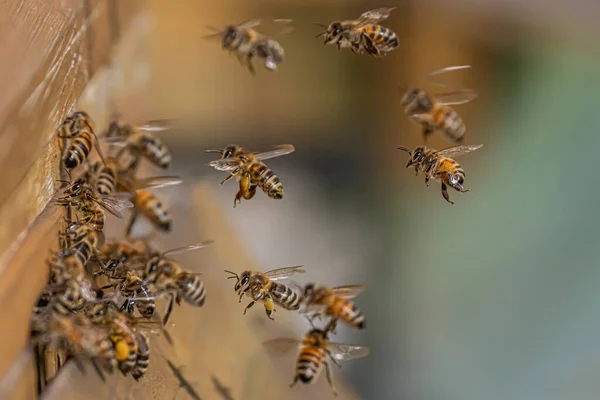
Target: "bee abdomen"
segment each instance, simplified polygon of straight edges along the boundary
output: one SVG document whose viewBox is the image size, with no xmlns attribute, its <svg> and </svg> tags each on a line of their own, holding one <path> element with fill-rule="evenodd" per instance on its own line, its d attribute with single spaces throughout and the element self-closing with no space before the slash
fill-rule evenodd
<svg viewBox="0 0 600 400">
<path fill-rule="evenodd" d="M 143 153 L 145 157 L 149 159 L 154 164 L 164 169 L 168 168 L 170 165 L 172 160 L 172 156 L 166 146 L 160 140 L 149 135 L 142 135 L 140 142 L 140 146 Z"/>
<path fill-rule="evenodd" d="M 98 179 L 97 188 L 99 193 L 105 195 L 109 195 L 113 193 L 115 189 L 115 185 L 117 177 L 116 170 L 112 168 L 103 168 L 100 174 Z"/>
<path fill-rule="evenodd" d="M 340 317 L 351 326 L 360 329 L 365 329 L 365 319 L 364 315 L 352 301 L 343 298 L 344 303 L 341 308 Z"/>
<path fill-rule="evenodd" d="M 143 333 L 139 332 L 136 334 L 138 345 L 138 352 L 136 361 L 135 366 L 132 372 L 132 375 L 134 379 L 138 380 L 144 375 L 148 368 L 150 351 L 148 340 L 146 336 Z"/>
<path fill-rule="evenodd" d="M 133 200 L 134 204 L 138 205 L 140 210 L 158 227 L 164 231 L 170 231 L 171 220 L 166 209 L 158 198 L 157 198 L 149 192 L 140 190 Z"/>
<path fill-rule="evenodd" d="M 65 166 L 69 169 L 75 168 L 83 163 L 87 158 L 91 150 L 92 146 L 92 136 L 90 132 L 85 130 L 73 139 L 71 146 L 67 150 L 64 161 Z"/>
<path fill-rule="evenodd" d="M 287 286 L 273 281 L 273 286 L 271 290 L 271 294 L 274 300 L 282 307 L 288 310 L 298 310 L 300 306 L 300 296 L 293 290 Z"/>
<path fill-rule="evenodd" d="M 323 351 L 320 349 L 310 347 L 304 349 L 299 356 L 297 363 L 297 374 L 300 380 L 305 383 L 309 383 L 319 374 L 322 363 L 323 357 Z"/>
<path fill-rule="evenodd" d="M 197 275 L 185 274 L 179 281 L 179 285 L 182 297 L 191 305 L 200 307 L 204 305 L 206 295 L 203 282 L 199 279 Z"/>
</svg>

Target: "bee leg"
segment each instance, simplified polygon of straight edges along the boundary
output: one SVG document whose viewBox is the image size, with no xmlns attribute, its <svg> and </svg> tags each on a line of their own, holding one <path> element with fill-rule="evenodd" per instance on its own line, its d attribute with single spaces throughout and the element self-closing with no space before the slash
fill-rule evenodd
<svg viewBox="0 0 600 400">
<path fill-rule="evenodd" d="M 337 398 L 338 394 L 337 391 L 333 382 L 332 372 L 328 361 L 325 361 L 324 363 L 325 365 L 327 380 L 333 392 L 334 396 L 336 396 Z"/>
<path fill-rule="evenodd" d="M 222 185 L 226 182 L 233 178 L 239 171 L 239 169 L 237 169 L 233 171 L 232 170 L 231 174 L 222 181 L 219 183 Z"/>
<path fill-rule="evenodd" d="M 255 301 L 251 301 L 253 302 L 250 302 L 244 310 L 243 314 L 245 315 L 248 309 L 252 307 L 255 303 Z"/>
<path fill-rule="evenodd" d="M 449 197 L 448 190 L 447 192 L 447 187 L 445 183 L 443 183 L 442 182 L 441 187 L 442 194 L 445 200 L 451 204 L 453 204 L 455 203 L 451 201 Z"/>
<path fill-rule="evenodd" d="M 289 386 L 290 388 L 294 387 L 298 380 L 299 380 L 299 376 L 296 374 L 293 381 Z"/>
<path fill-rule="evenodd" d="M 137 219 L 138 215 L 137 209 L 134 208 L 128 224 L 126 229 L 126 233 L 125 235 L 126 237 L 130 237 L 133 227 Z"/>
<path fill-rule="evenodd" d="M 428 124 L 424 124 L 423 126 L 422 133 L 424 143 L 426 143 L 428 138 L 434 131 L 432 127 Z"/>
<path fill-rule="evenodd" d="M 425 181 L 426 187 L 429 187 L 429 182 L 430 178 L 429 175 L 426 175 L 425 177 Z"/>
<path fill-rule="evenodd" d="M 248 69 L 253 77 L 255 74 L 255 70 L 253 65 L 251 61 L 253 56 L 252 52 L 247 55 L 246 61 Z"/>
<path fill-rule="evenodd" d="M 169 296 L 169 301 L 166 309 L 165 314 L 163 318 L 163 326 L 166 327 L 173 308 L 174 302 L 175 299 L 173 294 L 171 293 Z"/>
<path fill-rule="evenodd" d="M 380 56 L 380 53 L 373 41 L 369 36 L 364 33 L 363 32 L 362 36 L 364 47 L 367 53 L 373 56 Z"/>
</svg>

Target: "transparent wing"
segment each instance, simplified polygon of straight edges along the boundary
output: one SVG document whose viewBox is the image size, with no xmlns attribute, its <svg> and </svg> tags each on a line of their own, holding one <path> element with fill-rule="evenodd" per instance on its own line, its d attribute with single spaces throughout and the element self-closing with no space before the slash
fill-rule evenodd
<svg viewBox="0 0 600 400">
<path fill-rule="evenodd" d="M 102 196 L 93 200 L 107 211 L 112 214 L 118 218 L 123 219 L 122 211 L 127 208 L 131 208 L 135 205 L 128 200 L 129 195 L 125 194 L 122 195 L 118 194 L 108 196 Z"/>
<path fill-rule="evenodd" d="M 228 171 L 226 172 L 234 171 L 242 165 L 242 161 L 236 157 L 229 157 L 231 158 L 226 158 L 213 161 L 206 164 L 220 171 Z"/>
<path fill-rule="evenodd" d="M 155 177 L 145 178 L 137 180 L 135 185 L 136 189 L 159 188 L 177 185 L 182 183 L 184 181 L 180 177 L 176 176 L 163 176 L 159 177 Z"/>
<path fill-rule="evenodd" d="M 482 144 L 478 145 L 468 145 L 456 146 L 444 149 L 438 151 L 437 154 L 445 157 L 452 158 L 460 156 L 471 152 L 480 148 L 484 145 Z"/>
<path fill-rule="evenodd" d="M 300 340 L 289 338 L 276 338 L 278 339 L 273 339 L 263 342 L 263 344 L 268 350 L 278 354 L 284 354 L 289 352 L 294 349 L 297 350 L 302 343 Z"/>
<path fill-rule="evenodd" d="M 151 132 L 158 132 L 170 129 L 174 123 L 174 119 L 160 119 L 158 120 L 152 120 L 136 126 L 139 130 Z"/>
<path fill-rule="evenodd" d="M 474 100 L 478 97 L 478 93 L 476 91 L 468 89 L 461 90 L 450 92 L 445 93 L 435 94 L 436 99 L 439 104 L 446 105 L 459 105 L 468 103 Z"/>
<path fill-rule="evenodd" d="M 262 20 L 258 19 L 253 19 L 251 20 L 245 21 L 238 25 L 237 26 L 238 29 L 250 29 L 255 27 L 261 24 L 262 22 Z"/>
<path fill-rule="evenodd" d="M 265 273 L 270 279 L 274 281 L 286 279 L 292 275 L 296 273 L 303 273 L 307 271 L 300 269 L 302 265 L 298 266 L 288 267 L 271 270 Z"/>
<path fill-rule="evenodd" d="M 434 76 L 442 74 L 453 71 L 471 68 L 471 65 L 463 65 L 459 66 L 451 66 L 432 71 L 428 75 L 428 81 L 436 85 L 448 87 L 449 85 L 440 81 L 433 79 Z"/>
<path fill-rule="evenodd" d="M 344 344 L 338 343 L 330 343 L 330 347 L 331 353 L 334 358 L 339 361 L 345 361 L 355 359 L 362 358 L 370 354 L 370 348 L 365 346 Z"/>
<path fill-rule="evenodd" d="M 350 299 L 356 297 L 356 296 L 364 291 L 366 287 L 365 285 L 347 285 L 345 286 L 341 286 L 332 288 L 332 291 L 338 296 L 339 296 Z"/>
<path fill-rule="evenodd" d="M 202 242 L 177 248 L 172 249 L 167 251 L 163 253 L 163 256 L 167 256 L 167 255 L 171 256 L 173 255 L 180 254 L 195 250 L 201 249 L 206 247 L 215 242 L 211 240 L 207 240 Z"/>
<path fill-rule="evenodd" d="M 217 32 L 203 37 L 205 39 L 217 39 L 221 38 L 223 33 L 222 30 L 222 29 L 212 26 L 208 25 L 206 25 L 206 29 L 207 28 L 215 32 Z"/>
<path fill-rule="evenodd" d="M 289 154 L 295 151 L 295 147 L 290 144 L 284 144 L 282 145 L 275 146 L 275 149 L 270 151 L 264 152 L 254 153 L 255 158 L 260 161 L 269 159 Z"/>
<path fill-rule="evenodd" d="M 391 8 L 381 8 L 370 10 L 365 12 L 358 18 L 357 22 L 361 25 L 369 24 L 373 24 L 377 23 L 386 19 L 390 16 L 391 11 L 396 10 L 396 6 Z"/>
<path fill-rule="evenodd" d="M 293 26 L 293 20 L 291 19 L 275 19 L 272 21 L 282 27 L 272 35 L 274 36 L 279 36 L 291 33 L 295 30 L 295 26 Z"/>
</svg>

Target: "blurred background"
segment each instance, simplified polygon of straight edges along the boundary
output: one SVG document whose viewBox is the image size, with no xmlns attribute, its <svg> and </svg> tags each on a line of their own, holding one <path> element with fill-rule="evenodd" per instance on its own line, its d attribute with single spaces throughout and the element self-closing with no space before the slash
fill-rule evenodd
<svg viewBox="0 0 600 400">
<path fill-rule="evenodd" d="M 173 173 L 184 177 L 186 184 L 164 195 L 174 214 L 174 233 L 164 240 L 166 247 L 205 238 L 189 238 L 194 186 L 207 183 L 248 254 L 264 270 L 302 263 L 308 271 L 296 281 L 338 285 L 365 283 L 369 287 L 356 301 L 367 317 L 367 329 L 360 333 L 340 326 L 335 341 L 370 345 L 372 356 L 345 364 L 340 372 L 363 399 L 489 400 L 502 399 L 596 399 L 600 390 L 600 317 L 599 267 L 595 253 L 600 244 L 598 203 L 597 148 L 600 143 L 598 109 L 600 54 L 598 50 L 600 3 L 592 1 L 391 1 L 376 3 L 364 1 L 148 1 L 140 17 L 145 37 L 134 56 L 143 61 L 132 75 L 116 74 L 114 84 L 128 88 L 114 98 L 124 120 L 135 122 L 163 118 L 177 118 L 177 127 L 160 135 L 174 154 Z M 454 205 L 444 202 L 437 183 L 427 187 L 405 167 L 407 156 L 395 147 L 420 145 L 420 129 L 404 116 L 397 87 L 404 85 L 439 90 L 426 82 L 427 72 L 447 66 L 469 64 L 474 68 L 444 75 L 444 82 L 477 90 L 480 98 L 457 108 L 467 125 L 467 144 L 485 144 L 481 150 L 461 158 L 469 193 L 449 192 Z M 261 193 L 233 209 L 236 183 L 218 184 L 225 176 L 204 165 L 214 158 L 203 150 L 223 147 L 234 142 L 257 152 L 285 142 L 296 145 L 296 153 L 267 162 L 285 185 L 285 199 L 275 202 Z M 278 38 L 286 51 L 286 61 L 276 74 L 259 67 L 253 77 L 215 41 L 202 39 L 211 32 L 204 25 L 222 26 L 252 19 L 291 18 L 297 29 Z M 383 24 L 398 33 L 400 47 L 380 60 L 323 45 L 316 23 L 355 18 L 370 8 L 398 7 Z M 309 325 L 302 318 L 280 312 L 274 327 L 258 331 L 263 341 L 285 332 L 300 337 Z M 429 144 L 437 149 L 450 146 L 441 135 L 434 135 Z M 253 309 L 245 320 L 263 319 L 262 310 Z M 283 366 L 293 378 L 293 361 Z M 231 282 L 223 279 L 222 290 L 231 290 Z M 231 305 L 243 310 L 231 292 Z"/>
</svg>

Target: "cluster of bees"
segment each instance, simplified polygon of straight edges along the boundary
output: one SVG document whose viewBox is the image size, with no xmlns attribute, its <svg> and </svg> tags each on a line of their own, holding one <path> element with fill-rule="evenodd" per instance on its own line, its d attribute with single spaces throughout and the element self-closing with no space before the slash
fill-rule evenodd
<svg viewBox="0 0 600 400">
<path fill-rule="evenodd" d="M 96 136 L 94 123 L 87 113 L 79 111 L 68 116 L 60 126 L 57 135 L 64 143 L 62 163 L 70 179 L 62 181 L 66 186 L 54 200 L 56 206 L 65 210 L 58 236 L 58 249 L 48 256 L 49 279 L 33 310 L 31 331 L 38 367 L 38 391 L 42 391 L 50 380 L 49 368 L 57 371 L 71 358 L 83 369 L 83 360 L 89 360 L 101 377 L 118 369 L 138 381 L 148 369 L 150 353 L 149 332 L 159 332 L 172 341 L 165 329 L 175 302 L 184 302 L 200 308 L 207 298 L 204 286 L 198 275 L 184 269 L 169 257 L 175 254 L 205 247 L 210 241 L 163 252 L 157 250 L 146 239 L 134 239 L 129 236 L 139 214 L 146 216 L 158 230 L 168 232 L 171 228 L 171 218 L 159 199 L 146 189 L 181 184 L 180 178 L 167 176 L 138 179 L 136 173 L 142 158 L 163 169 L 170 167 L 171 155 L 166 146 L 150 132 L 165 129 L 161 120 L 141 127 L 113 122 L 101 137 Z M 133 209 L 124 239 L 106 240 L 104 236 L 106 212 L 122 219 L 125 209 Z M 163 316 L 156 310 L 156 299 L 168 296 L 168 303 Z M 86 167 L 80 179 L 71 179 L 71 175 L 78 166 Z M 88 157 L 96 143 L 99 160 L 94 162 Z M 100 141 L 108 143 L 109 151 L 105 157 L 99 146 Z"/>
<path fill-rule="evenodd" d="M 89 360 L 101 376 L 117 369 L 139 380 L 148 368 L 150 348 L 147 332 L 154 329 L 170 340 L 165 328 L 175 302 L 202 307 L 207 293 L 197 274 L 184 269 L 170 257 L 178 253 L 202 248 L 212 243 L 208 241 L 163 252 L 156 250 L 146 238 L 136 239 L 131 237 L 132 228 L 139 215 L 144 215 L 159 231 L 170 232 L 172 220 L 161 202 L 149 189 L 182 183 L 178 177 L 162 176 L 141 179 L 135 176 L 142 159 L 162 169 L 170 167 L 171 155 L 167 147 L 151 133 L 166 128 L 163 120 L 136 127 L 114 121 L 102 135 L 96 136 L 94 123 L 86 112 L 78 111 L 67 117 L 57 130 L 65 145 L 62 164 L 69 177 L 55 202 L 65 213 L 58 240 L 59 248 L 48 257 L 49 280 L 33 311 L 32 338 L 36 347 L 41 381 L 46 382 L 45 368 L 50 348 L 56 356 L 53 360 L 60 367 L 67 359 Z M 340 361 L 364 357 L 370 353 L 369 347 L 331 342 L 329 336 L 335 333 L 339 321 L 354 329 L 365 329 L 365 318 L 352 299 L 364 290 L 363 285 L 327 287 L 310 283 L 303 286 L 281 283 L 295 274 L 305 272 L 301 265 L 263 272 L 245 271 L 239 273 L 227 270 L 240 302 L 245 296 L 251 299 L 243 314 L 257 302 L 262 302 L 267 317 L 272 320 L 276 306 L 305 315 L 313 328 L 302 339 L 280 338 L 267 341 L 265 345 L 282 349 L 299 347 L 293 382 L 313 383 L 324 368 L 332 391 L 336 394 L 330 364 L 340 365 Z M 483 145 L 463 145 L 466 128 L 461 116 L 450 106 L 468 103 L 478 96 L 473 90 L 460 89 L 434 95 L 420 88 L 403 88 L 401 103 L 408 118 L 420 126 L 424 143 L 436 131 L 457 145 L 441 150 L 420 146 L 413 149 L 397 147 L 410 155 L 406 167 L 425 174 L 426 186 L 431 179 L 440 182 L 443 197 L 449 204 L 448 186 L 460 192 L 469 192 L 464 187 L 465 171 L 454 158 L 478 149 Z M 290 143 L 262 152 L 253 152 L 237 145 L 230 145 L 220 150 L 205 150 L 221 156 L 207 165 L 229 174 L 220 183 L 236 178 L 239 188 L 234 199 L 234 205 L 253 198 L 259 187 L 269 198 L 282 199 L 284 194 L 282 182 L 263 162 L 296 151 Z M 398 36 L 390 29 L 377 24 L 389 17 L 394 8 L 380 8 L 365 12 L 358 19 L 320 24 L 325 30 L 317 35 L 328 45 L 336 44 L 339 49 L 349 49 L 354 53 L 382 57 L 399 46 Z M 254 74 L 253 59 L 259 59 L 267 70 L 275 71 L 285 58 L 283 48 L 275 39 L 254 30 L 262 21 L 253 20 L 237 25 L 229 25 L 222 29 L 208 27 L 216 32 L 206 37 L 221 39 L 222 47 L 236 55 L 241 64 Z M 121 219 L 126 208 L 132 211 L 124 239 L 105 240 L 103 232 L 107 212 Z M 436 75 L 470 67 L 454 66 L 430 72 L 429 78 L 433 83 L 448 86 L 432 79 Z M 156 299 L 164 296 L 169 300 L 162 317 L 156 310 Z M 70 175 L 79 167 L 86 167 L 81 177 L 73 180 Z M 322 329 L 314 325 L 314 318 L 329 319 Z M 99 159 L 93 162 L 88 158 L 95 145 Z M 108 149 L 106 158 L 99 142 L 106 142 Z M 179 371 L 169 362 L 177 378 L 183 380 Z M 288 25 L 292 20 L 275 20 Z"/>
</svg>

